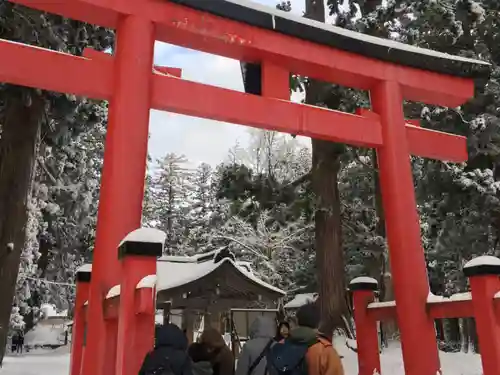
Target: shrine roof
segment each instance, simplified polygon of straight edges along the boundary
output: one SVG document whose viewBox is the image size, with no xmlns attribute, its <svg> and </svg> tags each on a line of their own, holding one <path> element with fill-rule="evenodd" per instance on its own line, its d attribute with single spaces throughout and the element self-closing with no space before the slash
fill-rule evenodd
<svg viewBox="0 0 500 375">
<path fill-rule="evenodd" d="M 486 62 L 439 52 L 433 50 L 421 48 L 387 39 L 380 38 L 311 20 L 246 0 L 169 0 L 169 1 L 213 14 L 225 18 L 244 23 L 249 25 L 274 31 L 297 38 L 337 49 L 396 64 L 464 78 L 488 78 L 490 73 L 490 64 Z"/>
<path fill-rule="evenodd" d="M 157 263 L 157 273 L 158 279 L 157 292 L 180 290 L 178 291 L 190 290 L 190 285 L 199 284 L 205 284 L 209 283 L 213 280 L 212 276 L 222 273 L 225 274 L 231 273 L 244 281 L 265 292 L 275 295 L 283 296 L 285 292 L 278 288 L 267 283 L 255 276 L 247 262 L 238 262 L 233 257 L 223 254 L 219 249 L 208 253 L 188 257 L 170 256 L 165 256 L 159 259 Z"/>
</svg>

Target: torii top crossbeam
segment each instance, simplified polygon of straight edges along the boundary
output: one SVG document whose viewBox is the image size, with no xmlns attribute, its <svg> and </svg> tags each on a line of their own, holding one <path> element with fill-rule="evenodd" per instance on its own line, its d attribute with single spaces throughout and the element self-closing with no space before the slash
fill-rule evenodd
<svg viewBox="0 0 500 375">
<path fill-rule="evenodd" d="M 406 375 L 437 375 L 440 367 L 432 320 L 427 315 L 425 302 L 429 290 L 414 191 L 409 154 L 451 161 L 463 161 L 467 159 L 465 138 L 405 124 L 402 104 L 404 99 L 452 107 L 459 106 L 474 95 L 474 78 L 488 78 L 490 68 L 487 63 L 443 54 L 377 38 L 370 37 L 297 17 L 246 1 L 223 0 L 12 0 L 19 4 L 117 30 L 117 44 L 113 56 L 88 51 L 81 57 L 0 40 L 0 81 L 102 99 L 110 100 L 110 106 L 88 314 L 89 330 L 82 371 L 84 375 L 115 374 L 128 375 L 134 369 L 127 360 L 135 354 L 133 347 L 126 344 L 131 325 L 130 313 L 124 306 L 118 324 L 117 349 L 110 352 L 101 336 L 106 329 L 101 305 L 104 294 L 120 280 L 121 267 L 114 250 L 125 235 L 140 226 L 147 147 L 149 112 L 150 108 L 311 137 L 377 149 L 381 190 L 402 345 Z M 262 68 L 261 97 L 187 81 L 153 70 L 154 39 L 247 62 L 260 64 Z M 289 73 L 370 91 L 372 110 L 355 115 L 290 102 Z M 133 279 L 149 274 L 146 269 L 133 269 Z"/>
<path fill-rule="evenodd" d="M 80 20 L 116 29 L 120 15 L 136 15 L 150 20 L 156 24 L 155 39 L 245 61 L 264 61 L 291 72 L 360 89 L 370 89 L 378 80 L 394 79 L 400 84 L 405 99 L 453 107 L 458 106 L 473 95 L 473 84 L 467 78 L 483 77 L 489 75 L 489 63 L 453 56 L 361 34 L 302 18 L 246 1 L 202 0 L 148 0 L 131 2 L 126 0 L 14 0 L 14 2 Z M 179 80 L 173 77 L 155 75 L 153 82 L 153 96 L 151 106 L 157 109 L 218 120 L 376 148 L 382 144 L 380 128 L 376 118 L 367 118 L 263 98 L 247 97 L 235 92 Z M 3 81 L 109 100 L 112 90 L 112 65 L 109 60 L 96 61 L 43 50 L 38 50 L 2 41 L 0 45 L 2 56 L 8 56 L 0 75 Z M 416 130 L 410 125 L 407 130 L 411 149 L 415 155 L 459 161 L 464 158 L 463 142 L 439 132 L 423 129 Z M 433 146 L 443 145 L 444 141 L 452 143 L 437 155 Z M 280 87 L 280 98 L 289 99 L 288 86 Z M 280 78 L 277 72 L 266 66 L 274 81 Z M 176 98 L 168 97 L 164 92 L 177 92 Z M 33 67 L 31 63 L 35 56 L 40 63 Z M 219 103 L 233 103 L 221 110 Z M 61 75 L 60 65 L 65 67 L 65 76 Z M 175 3 L 185 4 L 196 9 L 180 6 Z M 463 150 L 458 154 L 457 147 Z M 210 12 L 213 16 L 199 10 Z"/>
</svg>

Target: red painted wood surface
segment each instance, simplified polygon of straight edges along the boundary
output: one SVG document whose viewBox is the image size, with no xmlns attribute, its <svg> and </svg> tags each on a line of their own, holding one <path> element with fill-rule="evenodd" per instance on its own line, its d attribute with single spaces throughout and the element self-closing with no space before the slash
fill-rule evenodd
<svg viewBox="0 0 500 375">
<path fill-rule="evenodd" d="M 491 275 L 478 275 L 470 278 L 473 309 L 478 337 L 479 344 L 481 348 L 481 358 L 484 375 L 496 375 L 500 374 L 500 321 L 497 312 L 493 303 L 494 299 L 500 288 L 499 276 L 495 274 Z"/>
<path fill-rule="evenodd" d="M 85 319 L 85 304 L 89 297 L 90 282 L 86 282 L 78 281 L 76 287 L 76 297 L 74 310 L 71 345 L 71 350 L 70 375 L 80 375 L 83 359 L 83 353 L 85 329 Z"/>
<path fill-rule="evenodd" d="M 455 318 L 469 318 L 474 316 L 472 302 L 471 300 L 456 301 L 450 300 L 445 300 L 447 301 L 426 304 L 428 315 L 434 319 Z M 385 304 L 380 305 L 375 304 L 368 307 L 368 317 L 376 321 L 382 321 L 380 322 L 395 320 L 396 318 L 396 310 L 395 306 L 389 306 Z M 500 302 L 495 304 L 499 307 L 500 307 Z"/>
<path fill-rule="evenodd" d="M 452 162 L 463 162 L 468 160 L 467 143 L 466 137 L 438 131 L 420 127 L 420 120 L 410 119 L 406 119 L 406 136 L 410 154 L 423 157 Z M 379 120 L 379 116 L 372 111 L 364 108 L 359 108 L 356 112 L 358 115 Z"/>
<path fill-rule="evenodd" d="M 389 254 L 398 321 L 398 326 L 401 334 L 405 373 L 407 375 L 433 375 L 440 372 L 440 364 L 433 321 L 427 317 L 426 302 L 429 292 L 429 284 L 425 257 L 421 242 L 420 224 L 416 204 L 412 171 L 409 155 L 409 146 L 405 129 L 405 120 L 403 110 L 403 98 L 400 84 L 394 81 L 381 82 L 370 94 L 374 112 L 380 116 L 383 144 L 377 151 L 379 170 L 379 181 L 386 224 L 386 236 L 389 249 Z"/>
<path fill-rule="evenodd" d="M 380 354 L 377 320 L 373 319 L 367 306 L 374 301 L 375 297 L 374 291 L 370 290 L 355 290 L 353 294 L 354 318 L 356 326 L 356 332 L 359 375 L 371 375 L 381 373 Z"/>
</svg>

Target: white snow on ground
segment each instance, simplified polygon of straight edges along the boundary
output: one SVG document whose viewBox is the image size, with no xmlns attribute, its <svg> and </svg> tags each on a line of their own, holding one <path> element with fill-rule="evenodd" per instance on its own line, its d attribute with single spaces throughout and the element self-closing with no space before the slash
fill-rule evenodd
<svg viewBox="0 0 500 375">
<path fill-rule="evenodd" d="M 0 371 L 2 375 L 69 375 L 69 355 L 66 353 L 68 349 L 65 347 L 52 351 L 39 351 L 30 353 L 16 357 L 7 357 L 5 361 L 4 366 Z M 441 360 L 443 375 L 483 375 L 480 359 L 479 355 L 459 353 L 453 354 L 445 353 L 441 353 Z M 401 349 L 397 344 L 385 350 L 382 355 L 382 375 L 404 375 L 404 371 L 401 356 Z M 345 340 L 339 338 L 336 342 L 336 348 L 343 357 L 343 361 L 346 375 L 357 375 L 358 373 L 356 354 L 345 345 Z"/>
<path fill-rule="evenodd" d="M 4 364 L 0 371 L 1 375 L 69 375 L 69 355 L 66 348 L 61 348 L 56 350 L 43 350 L 32 352 L 18 356 L 11 357 L 9 356 L 4 359 Z"/>
</svg>

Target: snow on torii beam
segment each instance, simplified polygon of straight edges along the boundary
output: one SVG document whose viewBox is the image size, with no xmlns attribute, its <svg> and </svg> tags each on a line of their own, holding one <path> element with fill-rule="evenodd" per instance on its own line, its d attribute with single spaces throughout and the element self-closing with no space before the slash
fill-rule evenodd
<svg viewBox="0 0 500 375">
<path fill-rule="evenodd" d="M 382 147 L 381 125 L 377 115 L 366 113 L 361 116 L 269 98 L 252 95 L 230 90 L 183 80 L 178 78 L 153 72 L 153 85 L 152 108 L 177 113 L 260 128 L 285 132 L 366 147 Z M 0 54 L 3 58 L 0 70 L 0 81 L 20 85 L 108 100 L 112 95 L 113 63 L 112 58 L 103 53 L 88 51 L 81 57 L 16 43 L 0 39 Z M 467 159 L 466 138 L 406 124 L 406 133 L 412 155 L 457 162 L 461 162 Z M 173 91 L 177 95 L 168 95 Z"/>
</svg>

